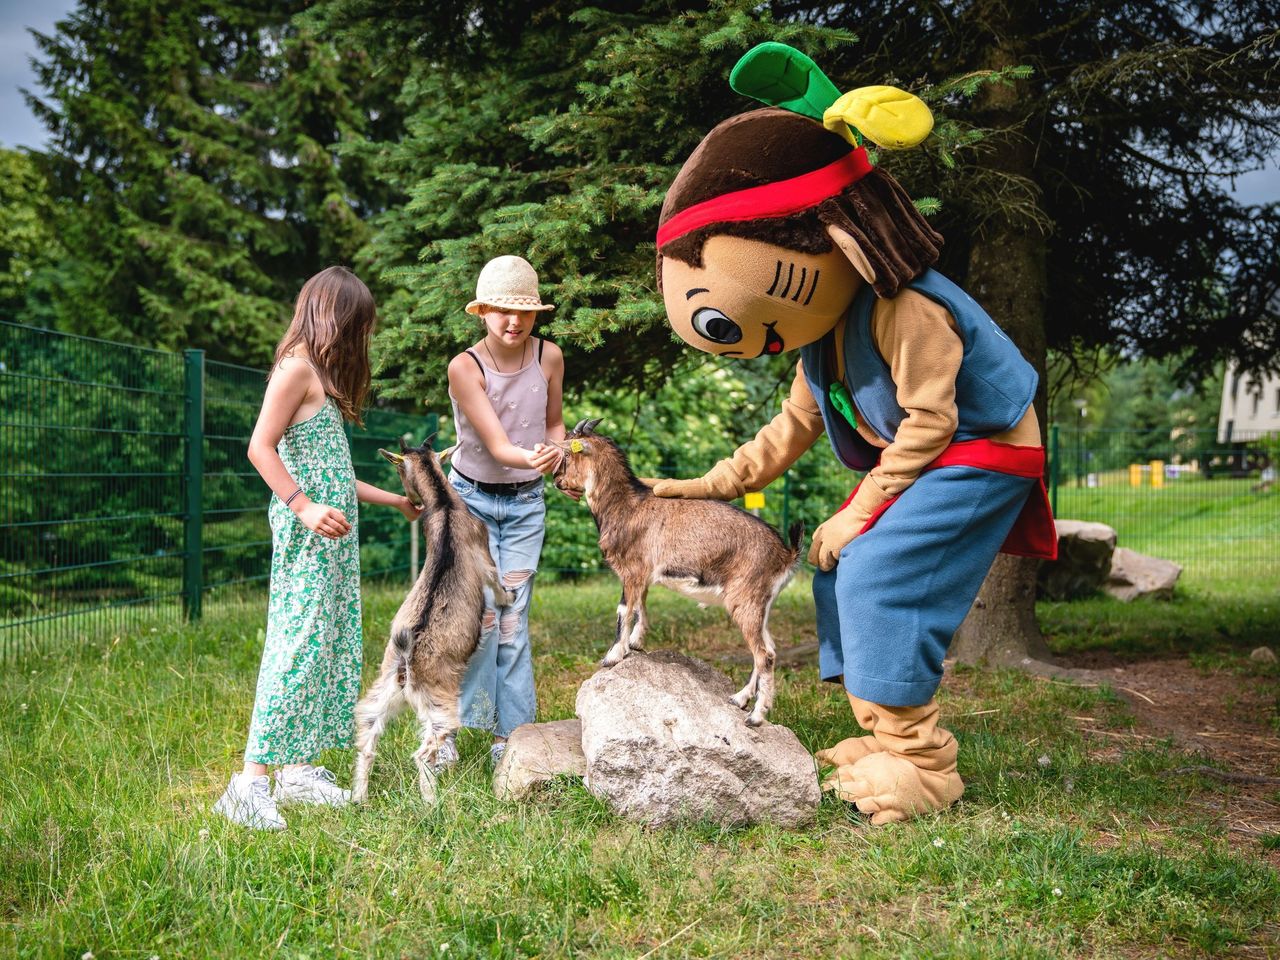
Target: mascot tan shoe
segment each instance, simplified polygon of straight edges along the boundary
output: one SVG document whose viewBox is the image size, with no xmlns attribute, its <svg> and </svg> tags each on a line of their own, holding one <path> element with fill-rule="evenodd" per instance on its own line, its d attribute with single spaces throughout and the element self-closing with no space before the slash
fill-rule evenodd
<svg viewBox="0 0 1280 960">
<path fill-rule="evenodd" d="M 964 785 L 956 770 L 957 744 L 951 733 L 937 725 L 939 709 L 936 700 L 917 707 L 894 707 L 872 704 L 850 695 L 849 699 L 860 724 L 870 730 L 882 749 L 837 767 L 824 781 L 823 788 L 856 805 L 860 811 L 870 814 L 873 825 L 891 823 L 948 807 L 963 795 Z M 844 756 L 852 755 L 862 747 L 844 750 Z M 832 754 L 851 741 L 846 741 L 831 750 Z"/>
<path fill-rule="evenodd" d="M 837 767 L 848 766 L 873 753 L 882 752 L 887 748 L 873 736 L 876 725 L 876 716 L 872 711 L 873 704 L 848 694 L 857 724 L 865 730 L 869 731 L 872 735 L 846 738 L 833 747 L 817 751 L 814 758 L 821 764 Z"/>
</svg>

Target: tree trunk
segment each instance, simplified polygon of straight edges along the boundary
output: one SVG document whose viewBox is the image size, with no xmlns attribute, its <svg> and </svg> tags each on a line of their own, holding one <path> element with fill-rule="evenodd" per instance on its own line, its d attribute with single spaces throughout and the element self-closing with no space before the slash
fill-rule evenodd
<svg viewBox="0 0 1280 960">
<path fill-rule="evenodd" d="M 1041 377 L 1034 404 L 1043 430 L 1045 425 L 1046 340 L 1044 322 L 1047 284 L 1045 228 L 1026 215 L 996 209 L 980 224 L 971 249 L 967 284 L 969 291 L 1011 338 Z M 971 610 L 956 634 L 949 655 L 964 662 L 995 665 L 1027 665 L 1029 661 L 1044 661 L 1050 656 L 1035 618 L 1035 580 L 1038 561 L 998 555 Z M 1034 183 L 1034 143 L 1023 125 L 1028 117 L 1018 104 L 1025 101 L 1022 83 L 984 86 L 980 104 L 981 124 L 995 130 L 986 164 L 1029 183 Z M 1021 22 L 1015 6 L 994 1 L 981 4 L 980 17 L 993 33 L 983 66 L 996 69 L 1021 63 L 1018 42 L 1028 25 Z"/>
</svg>

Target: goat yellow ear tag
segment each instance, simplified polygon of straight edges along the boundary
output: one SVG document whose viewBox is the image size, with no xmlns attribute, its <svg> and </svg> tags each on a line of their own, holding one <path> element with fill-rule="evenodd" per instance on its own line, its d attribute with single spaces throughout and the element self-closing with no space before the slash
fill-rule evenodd
<svg viewBox="0 0 1280 960">
<path fill-rule="evenodd" d="M 573 439 L 570 443 L 570 450 L 574 453 L 581 453 L 585 449 L 583 443 L 577 439 Z"/>
</svg>

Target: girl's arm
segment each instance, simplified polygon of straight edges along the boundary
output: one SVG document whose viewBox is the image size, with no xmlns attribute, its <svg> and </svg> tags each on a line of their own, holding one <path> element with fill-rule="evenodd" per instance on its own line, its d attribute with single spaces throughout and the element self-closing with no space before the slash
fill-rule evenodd
<svg viewBox="0 0 1280 960">
<path fill-rule="evenodd" d="M 355 484 L 358 502 L 379 505 L 392 506 L 399 510 L 405 517 L 411 521 L 418 519 L 422 512 L 422 507 L 413 505 L 406 496 L 393 493 L 365 482 L 357 480 Z"/>
<path fill-rule="evenodd" d="M 315 374 L 305 362 L 299 359 L 285 359 L 278 364 L 268 381 L 261 410 L 249 443 L 248 458 L 271 489 L 283 501 L 288 499 L 300 488 L 280 459 L 277 447 L 286 429 L 316 382 Z M 300 493 L 289 502 L 290 508 L 309 529 L 328 538 L 338 538 L 347 534 L 352 528 L 344 514 L 336 508 L 312 502 L 305 493 Z"/>
<path fill-rule="evenodd" d="M 483 376 L 471 356 L 464 353 L 453 358 L 448 367 L 449 390 L 475 430 L 477 435 L 494 459 L 505 466 L 528 469 L 541 469 L 533 462 L 534 452 L 516 446 L 510 442 L 485 392 Z"/>
</svg>

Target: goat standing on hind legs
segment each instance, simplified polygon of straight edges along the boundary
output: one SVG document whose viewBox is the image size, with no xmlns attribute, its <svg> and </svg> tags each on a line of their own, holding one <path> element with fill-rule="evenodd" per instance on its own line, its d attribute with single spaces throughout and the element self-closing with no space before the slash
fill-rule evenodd
<svg viewBox="0 0 1280 960">
<path fill-rule="evenodd" d="M 433 453 L 430 438 L 420 447 L 408 449 L 402 441 L 400 455 L 379 449 L 382 456 L 396 465 L 408 498 L 423 507 L 422 520 L 428 546 L 428 560 L 394 619 L 378 677 L 356 708 L 357 758 L 351 800 L 361 803 L 367 796 L 369 774 L 378 742 L 390 721 L 408 705 L 414 709 L 421 727 L 421 745 L 413 756 L 419 772 L 419 788 L 424 801 L 435 802 L 437 775 L 458 760 L 452 742 L 460 725 L 458 703 L 461 685 L 469 660 L 479 644 L 486 585 L 492 592 L 499 608 L 513 603 L 513 595 L 502 585 L 489 549 L 488 532 L 483 522 L 474 518 L 443 475 L 439 462 L 449 455 Z"/>
<path fill-rule="evenodd" d="M 557 488 L 575 498 L 584 495 L 599 528 L 601 553 L 622 582 L 622 600 L 618 609 L 616 641 L 603 660 L 604 667 L 617 665 L 634 649 L 641 649 L 648 623 L 645 605 L 649 585 L 659 583 L 704 604 L 723 605 L 743 635 L 754 660 L 748 683 L 730 699 L 744 711 L 754 697 L 755 704 L 746 721 L 750 726 L 762 725 L 773 703 L 775 648 L 767 624 L 773 602 L 796 570 L 803 533 L 802 523 L 793 524 L 786 545 L 776 531 L 755 517 L 727 503 L 710 500 L 659 499 L 632 471 L 626 456 L 611 439 L 593 433 L 599 420 L 582 420 L 560 445 L 563 455 L 554 475 Z"/>
</svg>

